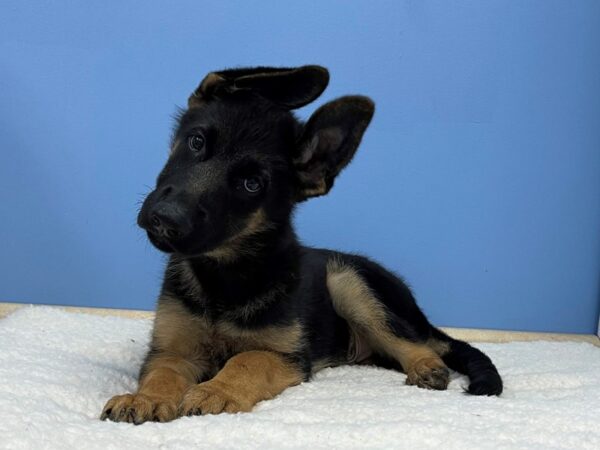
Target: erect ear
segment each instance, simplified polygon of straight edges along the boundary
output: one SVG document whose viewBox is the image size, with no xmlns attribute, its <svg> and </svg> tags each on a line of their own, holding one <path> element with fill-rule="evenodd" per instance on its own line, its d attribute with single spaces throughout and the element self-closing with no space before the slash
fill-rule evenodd
<svg viewBox="0 0 600 450">
<path fill-rule="evenodd" d="M 298 189 L 297 200 L 301 201 L 308 198 L 326 194 L 332 187 L 336 176 L 351 160 L 374 113 L 374 102 L 367 97 L 361 96 L 344 96 L 322 106 L 311 116 L 304 129 L 294 160 L 298 181 Z"/>
<path fill-rule="evenodd" d="M 303 106 L 317 99 L 327 86 L 329 79 L 329 73 L 324 67 L 313 65 L 309 65 L 296 68 L 283 68 L 261 67 L 255 68 L 233 69 L 209 73 L 190 97 L 187 106 L 192 107 L 214 98 L 222 98 L 239 91 L 251 91 L 280 106 L 289 109 L 295 109 Z"/>
</svg>

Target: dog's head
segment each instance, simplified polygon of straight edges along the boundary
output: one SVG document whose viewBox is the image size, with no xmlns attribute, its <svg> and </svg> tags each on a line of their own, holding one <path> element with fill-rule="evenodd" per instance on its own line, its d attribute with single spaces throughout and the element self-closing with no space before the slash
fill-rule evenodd
<svg viewBox="0 0 600 450">
<path fill-rule="evenodd" d="M 292 111 L 313 101 L 323 92 L 329 81 L 327 69 L 317 66 L 305 66 L 293 69 L 272 68 L 232 69 L 208 74 L 188 100 L 188 109 L 180 116 L 173 137 L 170 155 L 158 178 L 155 190 L 147 196 L 138 217 L 138 224 L 147 231 L 150 240 L 160 250 L 190 256 L 204 255 L 226 258 L 244 250 L 246 243 L 288 223 L 295 203 L 309 198 L 326 194 L 330 190 L 337 175 L 351 160 L 373 115 L 374 105 L 370 99 L 360 96 L 341 97 L 320 107 L 305 124 L 295 118 Z"/>
</svg>

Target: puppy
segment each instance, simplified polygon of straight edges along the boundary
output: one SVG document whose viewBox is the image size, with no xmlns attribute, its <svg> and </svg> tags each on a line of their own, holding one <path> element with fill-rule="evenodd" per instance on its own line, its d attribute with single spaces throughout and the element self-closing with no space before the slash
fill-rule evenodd
<svg viewBox="0 0 600 450">
<path fill-rule="evenodd" d="M 405 372 L 407 384 L 428 389 L 445 390 L 449 380 L 449 368 L 469 376 L 468 394 L 499 395 L 504 387 L 498 372 L 488 356 L 464 342 L 452 338 L 430 324 L 403 280 L 363 256 L 301 246 L 293 230 L 292 216 L 296 203 L 328 193 L 341 170 L 350 162 L 373 115 L 374 103 L 364 96 L 345 96 L 323 105 L 303 124 L 291 112 L 313 101 L 324 91 L 330 78 L 327 69 L 315 65 L 296 68 L 245 68 L 209 73 L 188 100 L 188 107 L 178 118 L 167 163 L 157 179 L 155 190 L 147 196 L 137 219 L 153 245 L 170 256 L 158 302 L 150 349 L 140 372 L 138 392 L 112 397 L 104 408 L 101 418 L 119 422 L 169 421 L 183 415 L 247 412 L 260 401 L 273 398 L 285 389 L 305 381 L 322 368 L 346 364 L 375 364 Z"/>
</svg>

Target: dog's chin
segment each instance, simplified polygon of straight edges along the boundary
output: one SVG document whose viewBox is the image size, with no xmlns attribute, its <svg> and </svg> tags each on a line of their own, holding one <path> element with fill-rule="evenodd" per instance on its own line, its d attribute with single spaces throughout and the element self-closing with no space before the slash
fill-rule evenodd
<svg viewBox="0 0 600 450">
<path fill-rule="evenodd" d="M 156 237 L 151 233 L 147 231 L 148 238 L 153 246 L 162 252 L 169 254 L 175 253 L 187 257 L 196 257 L 201 256 L 212 249 L 212 246 L 208 245 L 203 245 L 196 242 L 192 246 L 190 242 L 180 241 L 170 241 Z"/>
<path fill-rule="evenodd" d="M 174 253 L 175 251 L 174 247 L 168 242 L 164 240 L 158 238 L 154 236 L 150 233 L 148 231 L 147 235 L 149 240 L 154 247 L 161 251 L 165 253 Z"/>
</svg>

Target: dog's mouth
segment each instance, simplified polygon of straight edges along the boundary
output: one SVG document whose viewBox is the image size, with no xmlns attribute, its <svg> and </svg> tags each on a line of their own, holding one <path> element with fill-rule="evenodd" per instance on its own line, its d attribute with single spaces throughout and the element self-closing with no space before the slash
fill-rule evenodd
<svg viewBox="0 0 600 450">
<path fill-rule="evenodd" d="M 163 252 L 168 253 L 173 253 L 178 252 L 176 247 L 173 242 L 163 237 L 158 236 L 150 231 L 147 231 L 148 238 L 154 247 Z"/>
<path fill-rule="evenodd" d="M 159 250 L 166 253 L 181 253 L 181 251 L 185 246 L 184 240 L 185 236 L 182 236 L 174 230 L 169 230 L 166 232 L 159 227 L 155 226 L 151 223 L 148 223 L 148 220 L 140 213 L 138 217 L 138 225 L 146 232 L 148 239 L 153 246 Z"/>
<path fill-rule="evenodd" d="M 212 249 L 212 248 L 206 245 L 202 245 L 202 243 L 192 242 L 188 239 L 169 239 L 162 236 L 159 236 L 147 230 L 148 239 L 154 247 L 163 252 L 169 254 L 175 253 L 190 257 L 200 256 Z"/>
</svg>

